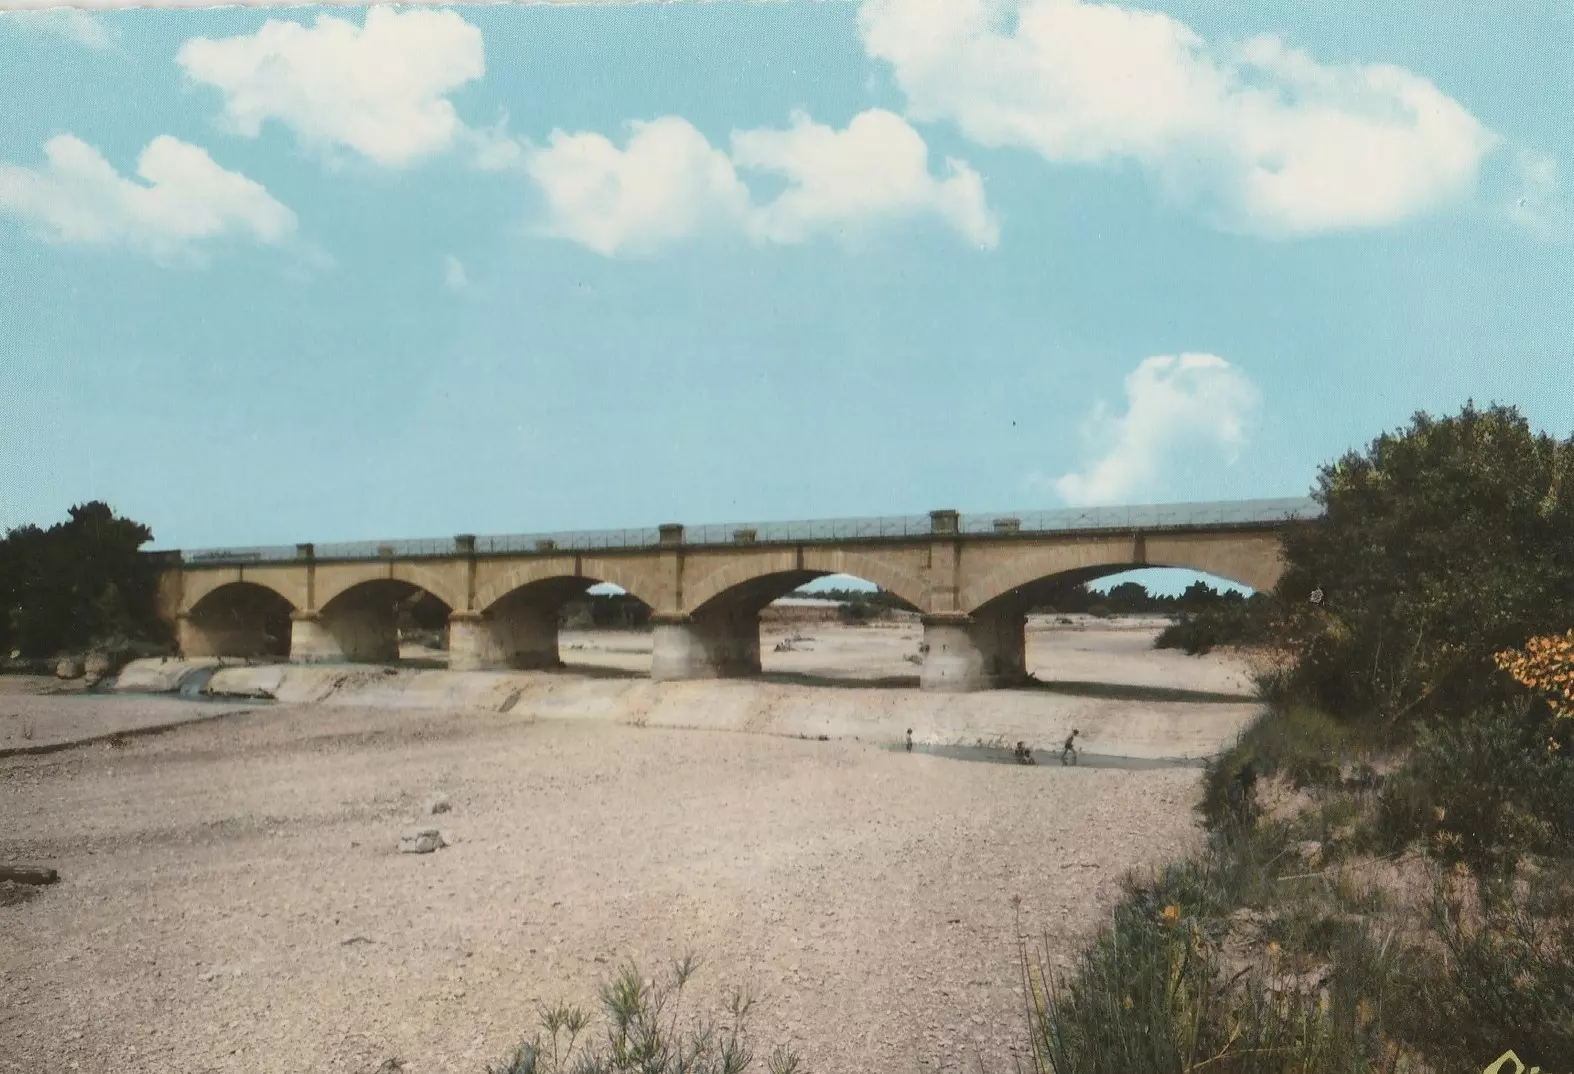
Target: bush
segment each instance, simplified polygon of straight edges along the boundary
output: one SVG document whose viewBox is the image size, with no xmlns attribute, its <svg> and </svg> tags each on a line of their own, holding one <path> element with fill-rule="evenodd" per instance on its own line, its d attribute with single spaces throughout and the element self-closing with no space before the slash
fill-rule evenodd
<svg viewBox="0 0 1574 1074">
<path fill-rule="evenodd" d="M 868 601 L 842 602 L 837 609 L 839 619 L 844 623 L 852 625 L 860 625 L 879 618 L 883 614 L 885 609 Z"/>
<path fill-rule="evenodd" d="M 1192 611 L 1183 611 L 1177 621 L 1160 633 L 1154 644 L 1156 648 L 1180 648 L 1189 655 L 1203 655 L 1220 645 L 1250 646 L 1266 644 L 1275 638 L 1271 626 L 1274 613 L 1270 599 L 1264 594 L 1255 594 L 1250 600 L 1223 598 Z"/>
<path fill-rule="evenodd" d="M 1035 961 L 1024 952 L 1022 960 L 1033 1071 L 1187 1071 L 1208 1068 L 1245 1074 L 1290 1071 L 1366 1071 L 1380 1051 L 1381 1025 L 1360 1015 L 1366 995 L 1386 995 L 1397 979 L 1386 956 L 1359 959 L 1365 932 L 1315 915 L 1290 916 L 1278 924 L 1287 958 L 1277 963 L 1272 958 L 1238 967 L 1225 956 L 1231 908 L 1261 903 L 1271 897 L 1277 854 L 1267 853 L 1286 833 L 1277 830 L 1214 844 L 1201 858 L 1168 869 L 1147 886 L 1129 882 L 1111 923 L 1081 957 L 1074 975 L 1062 986 L 1048 971 L 1048 949 Z M 1314 950 L 1337 967 L 1349 966 L 1356 974 L 1337 969 L 1327 983 L 1315 976 L 1305 981 L 1283 971 L 1302 968 L 1287 957 L 1296 950 Z"/>
<path fill-rule="evenodd" d="M 1021 950 L 1032 1066 L 1037 1073 L 1104 1070 L 1185 1071 L 1204 1068 L 1243 1073 L 1479 1070 L 1510 1047 L 1529 1065 L 1555 1070 L 1574 1067 L 1574 866 L 1565 861 L 1544 867 L 1517 889 L 1472 916 L 1439 884 L 1428 903 L 1399 912 L 1409 929 L 1397 926 L 1384 897 L 1293 865 L 1298 829 L 1291 823 L 1216 828 L 1202 854 L 1167 867 L 1146 884 L 1128 880 L 1111 922 L 1081 956 L 1067 980 L 1052 975 L 1048 946 L 1036 958 Z M 1286 873 L 1302 873 L 1292 886 Z"/>
<path fill-rule="evenodd" d="M 1338 783 L 1343 765 L 1363 761 L 1371 748 L 1359 732 L 1322 711 L 1304 704 L 1280 703 L 1268 705 L 1241 734 L 1234 746 L 1209 762 L 1204 775 L 1203 795 L 1197 809 L 1211 829 L 1223 825 L 1230 814 L 1230 788 L 1248 772 L 1257 777 L 1284 776 L 1295 788 Z"/>
<path fill-rule="evenodd" d="M 1478 1070 L 1511 1047 L 1528 1067 L 1558 1071 L 1574 1067 L 1574 902 L 1566 874 L 1553 877 L 1559 890 L 1535 890 L 1491 905 L 1477 922 L 1458 902 L 1437 889 L 1427 910 L 1426 925 L 1436 944 L 1431 950 L 1418 945 L 1406 952 L 1409 1000 L 1391 1013 L 1392 1032 L 1423 1052 L 1436 1070 Z"/>
<path fill-rule="evenodd" d="M 1342 715 L 1376 716 L 1392 724 L 1432 717 L 1452 721 L 1512 695 L 1511 684 L 1494 673 L 1493 654 L 1574 623 L 1574 443 L 1533 433 L 1515 408 L 1466 406 L 1458 416 L 1438 419 L 1419 413 L 1406 430 L 1377 438 L 1365 453 L 1351 453 L 1321 471 L 1314 495 L 1325 507 L 1325 516 L 1285 533 L 1285 570 L 1276 591 L 1288 614 L 1278 638 L 1299 651 L 1295 685 L 1320 707 Z M 1319 606 L 1307 600 L 1315 588 L 1325 595 Z"/>
<path fill-rule="evenodd" d="M 1469 724 L 1425 729 L 1403 767 L 1384 782 L 1373 824 L 1374 841 L 1396 851 L 1417 841 L 1444 864 L 1462 863 L 1480 878 L 1502 879 L 1512 874 L 1525 854 L 1574 854 L 1574 765 L 1565 742 L 1547 725 L 1541 705 L 1523 701 L 1498 707 Z"/>
<path fill-rule="evenodd" d="M 1494 654 L 1494 662 L 1516 682 L 1542 696 L 1546 701 L 1553 716 L 1560 720 L 1574 720 L 1574 629 L 1563 635 L 1529 638 L 1523 650 L 1508 650 Z"/>
<path fill-rule="evenodd" d="M 607 1021 L 604 1038 L 586 1037 L 592 1018 L 580 1008 L 559 1004 L 541 1010 L 541 1030 L 499 1067 L 488 1067 L 487 1074 L 681 1074 L 737 1074 L 753 1068 L 755 1057 L 746 1026 L 754 1002 L 742 991 L 731 992 L 720 1020 L 699 1019 L 680 1027 L 679 1009 L 685 987 L 698 965 L 691 956 L 674 964 L 666 981 L 648 981 L 634 964 L 627 965 L 600 987 L 600 1001 Z M 766 1062 L 771 1074 L 792 1074 L 800 1068 L 796 1056 L 778 1048 Z"/>
</svg>

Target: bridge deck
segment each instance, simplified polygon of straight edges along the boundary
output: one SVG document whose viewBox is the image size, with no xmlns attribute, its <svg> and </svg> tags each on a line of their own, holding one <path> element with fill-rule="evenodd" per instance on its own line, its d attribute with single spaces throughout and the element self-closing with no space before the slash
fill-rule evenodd
<svg viewBox="0 0 1574 1074">
<path fill-rule="evenodd" d="M 1015 524 L 1009 532 L 1040 535 L 1064 532 L 1159 530 L 1265 525 L 1318 517 L 1323 509 L 1314 499 L 1300 498 L 1053 509 L 1015 513 L 959 514 L 956 532 L 965 537 L 1000 534 L 999 523 Z M 933 522 L 929 514 L 782 522 L 713 524 L 684 527 L 682 542 L 686 547 L 736 546 L 741 532 L 751 533 L 753 543 L 766 544 L 916 539 L 933 537 Z M 660 545 L 659 527 L 642 528 L 552 532 L 474 537 L 474 550 L 479 555 L 526 554 L 542 551 L 636 550 Z M 340 542 L 313 546 L 316 560 L 447 557 L 460 555 L 458 539 L 441 538 Z M 178 553 L 187 566 L 296 562 L 300 555 L 295 544 L 191 550 Z"/>
</svg>

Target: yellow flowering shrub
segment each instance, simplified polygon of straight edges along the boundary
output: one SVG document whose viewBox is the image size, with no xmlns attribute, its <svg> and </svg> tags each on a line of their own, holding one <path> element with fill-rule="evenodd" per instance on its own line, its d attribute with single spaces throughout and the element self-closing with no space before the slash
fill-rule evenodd
<svg viewBox="0 0 1574 1074">
<path fill-rule="evenodd" d="M 1574 719 L 1574 629 L 1564 634 L 1530 638 L 1522 650 L 1507 650 L 1493 654 L 1496 666 L 1521 684 L 1545 695 L 1557 719 Z"/>
</svg>

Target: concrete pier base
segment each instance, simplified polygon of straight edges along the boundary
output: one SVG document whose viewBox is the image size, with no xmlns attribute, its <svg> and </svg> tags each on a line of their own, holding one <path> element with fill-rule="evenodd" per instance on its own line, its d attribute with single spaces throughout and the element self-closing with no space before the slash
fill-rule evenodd
<svg viewBox="0 0 1574 1074">
<path fill-rule="evenodd" d="M 200 617 L 183 615 L 176 618 L 176 641 L 179 654 L 188 658 L 223 657 L 254 658 L 278 653 L 279 640 L 269 635 L 265 624 L 259 621 L 242 619 L 228 621 L 218 616 Z"/>
<path fill-rule="evenodd" d="M 1025 616 L 998 614 L 974 617 L 964 615 L 926 617 L 923 621 L 926 650 L 920 676 L 921 690 L 959 692 L 986 690 L 1018 685 L 1027 682 L 1025 655 Z"/>
<path fill-rule="evenodd" d="M 520 608 L 511 610 L 509 614 L 495 616 L 472 612 L 455 612 L 449 616 L 449 668 L 456 671 L 553 669 L 563 666 L 559 653 L 557 613 L 555 609 Z"/>
<path fill-rule="evenodd" d="M 760 674 L 761 667 L 758 612 L 732 612 L 690 617 L 654 619 L 652 679 L 658 681 L 750 676 Z"/>
<path fill-rule="evenodd" d="M 298 663 L 393 663 L 398 661 L 398 640 L 397 625 L 392 615 L 357 609 L 345 609 L 328 617 L 317 611 L 296 612 L 291 617 L 290 661 Z"/>
<path fill-rule="evenodd" d="M 291 615 L 290 660 L 296 663 L 328 663 L 345 661 L 346 657 L 337 640 L 323 622 L 318 612 L 300 612 Z"/>
</svg>

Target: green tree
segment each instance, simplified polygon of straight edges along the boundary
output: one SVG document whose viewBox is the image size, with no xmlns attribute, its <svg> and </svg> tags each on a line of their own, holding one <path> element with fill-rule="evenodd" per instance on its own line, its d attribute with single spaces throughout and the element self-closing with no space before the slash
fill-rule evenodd
<svg viewBox="0 0 1574 1074">
<path fill-rule="evenodd" d="M 1438 419 L 1421 412 L 1400 432 L 1380 436 L 1363 452 L 1351 452 L 1321 470 L 1314 496 L 1325 508 L 1324 516 L 1285 535 L 1286 570 L 1275 592 L 1286 613 L 1281 637 L 1300 653 L 1289 683 L 1332 712 L 1403 726 L 1419 717 L 1456 717 L 1510 696 L 1513 685 L 1493 667 L 1492 652 L 1522 646 L 1531 636 L 1560 632 L 1574 622 L 1574 442 L 1533 432 L 1516 408 L 1495 405 L 1482 411 L 1470 403 L 1457 415 Z"/>
<path fill-rule="evenodd" d="M 1136 612 L 1145 610 L 1150 601 L 1147 589 L 1140 583 L 1132 581 L 1122 583 L 1112 587 L 1105 596 L 1105 602 L 1114 612 Z"/>
<path fill-rule="evenodd" d="M 3 603 L 5 646 L 36 656 L 82 647 L 107 639 L 158 636 L 161 631 L 155 612 L 157 564 L 140 550 L 154 535 L 145 525 L 117 516 L 108 505 L 97 501 L 71 507 L 68 520 L 44 530 L 30 524 L 10 531 L 0 543 L 0 599 Z"/>
</svg>

